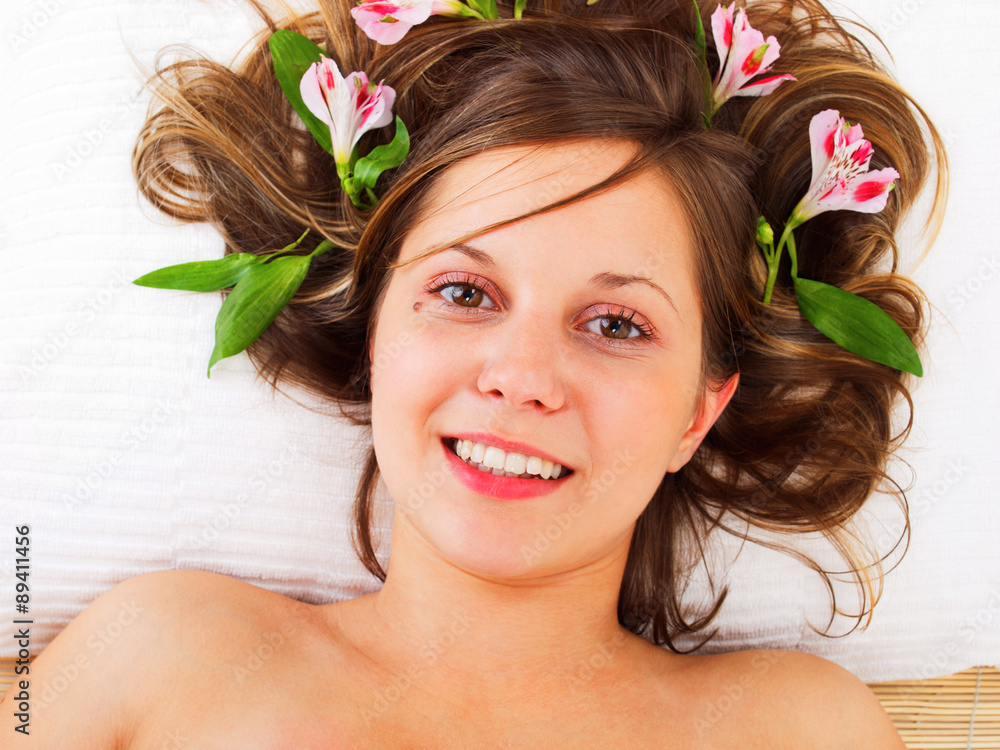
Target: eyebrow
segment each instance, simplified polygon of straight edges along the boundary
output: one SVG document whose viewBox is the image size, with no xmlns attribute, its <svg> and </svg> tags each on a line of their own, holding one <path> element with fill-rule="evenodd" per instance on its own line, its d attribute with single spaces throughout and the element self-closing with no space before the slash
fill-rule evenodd
<svg viewBox="0 0 1000 750">
<path fill-rule="evenodd" d="M 640 276 L 629 274 L 622 274 L 610 272 L 603 272 L 597 274 L 591 278 L 591 283 L 596 285 L 601 288 L 610 290 L 634 284 L 643 284 L 657 291 L 664 297 L 680 318 L 680 313 L 676 305 L 668 293 L 660 286 L 647 277 Z"/>
<path fill-rule="evenodd" d="M 602 289 L 611 290 L 634 284 L 643 284 L 653 289 L 663 296 L 673 309 L 679 318 L 681 318 L 678 308 L 668 293 L 660 286 L 647 277 L 630 274 L 624 274 L 612 272 L 601 272 L 591 278 L 590 283 Z M 460 252 L 475 261 L 491 269 L 495 268 L 496 264 L 492 257 L 487 253 L 477 248 L 464 244 L 456 244 L 446 249 Z"/>
<path fill-rule="evenodd" d="M 445 249 L 461 252 L 473 260 L 491 269 L 495 268 L 496 264 L 492 257 L 484 251 L 465 244 L 459 244 L 450 246 Z"/>
</svg>

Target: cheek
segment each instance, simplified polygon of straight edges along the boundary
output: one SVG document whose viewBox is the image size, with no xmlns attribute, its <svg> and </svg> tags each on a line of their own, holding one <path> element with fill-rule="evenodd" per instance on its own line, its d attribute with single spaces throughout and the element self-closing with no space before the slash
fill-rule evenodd
<svg viewBox="0 0 1000 750">
<path fill-rule="evenodd" d="M 601 491 L 617 485 L 623 489 L 623 502 L 644 506 L 662 480 L 691 423 L 697 401 L 697 378 L 691 375 L 688 368 L 680 367 L 667 372 L 660 369 L 612 385 L 606 380 L 602 383 L 594 383 L 590 401 L 593 407 L 587 432 L 597 437 L 596 452 L 602 457 L 595 467 L 594 483 Z"/>
<path fill-rule="evenodd" d="M 436 339 L 423 316 L 409 308 L 398 311 L 388 310 L 381 316 L 371 348 L 372 429 L 376 453 L 383 478 L 393 497 L 398 496 L 403 479 L 429 451 L 438 451 L 437 444 L 427 438 L 433 429 L 432 418 L 434 410 L 456 391 L 458 375 L 454 354 L 444 351 L 443 342 Z"/>
</svg>

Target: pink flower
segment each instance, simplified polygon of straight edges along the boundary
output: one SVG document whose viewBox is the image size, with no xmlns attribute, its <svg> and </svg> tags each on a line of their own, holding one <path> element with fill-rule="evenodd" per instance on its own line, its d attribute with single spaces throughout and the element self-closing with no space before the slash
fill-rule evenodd
<svg viewBox="0 0 1000 750">
<path fill-rule="evenodd" d="M 396 95 L 395 90 L 387 85 L 369 83 L 366 73 L 357 71 L 350 73 L 345 79 L 334 62 L 324 56 L 321 61 L 310 66 L 300 82 L 300 92 L 308 110 L 330 127 L 335 161 L 339 167 L 350 164 L 351 155 L 357 142 L 365 132 L 385 126 L 393 121 L 392 108 Z"/>
<path fill-rule="evenodd" d="M 772 93 L 783 81 L 796 79 L 790 75 L 773 75 L 748 84 L 752 78 L 769 70 L 780 55 L 780 46 L 774 36 L 769 36 L 765 43 L 763 34 L 750 26 L 744 9 L 737 11 L 734 18 L 735 4 L 725 8 L 720 4 L 711 18 L 713 34 L 720 59 L 720 69 L 713 83 L 712 113 L 732 96 L 762 96 Z"/>
<path fill-rule="evenodd" d="M 887 168 L 872 172 L 867 171 L 874 151 L 870 142 L 864 139 L 860 124 L 852 126 L 835 110 L 830 109 L 813 116 L 810 126 L 810 136 L 812 156 L 812 182 L 807 193 L 794 209 L 789 222 L 796 226 L 821 213 L 833 210 L 851 210 L 866 213 L 875 213 L 882 210 L 899 174 L 895 169 Z"/>
<path fill-rule="evenodd" d="M 400 41 L 412 26 L 422 23 L 432 15 L 463 16 L 465 7 L 459 0 L 396 0 L 392 2 L 380 2 L 376 0 L 364 0 L 350 10 L 352 15 L 359 26 L 370 38 L 383 45 L 390 45 Z"/>
</svg>

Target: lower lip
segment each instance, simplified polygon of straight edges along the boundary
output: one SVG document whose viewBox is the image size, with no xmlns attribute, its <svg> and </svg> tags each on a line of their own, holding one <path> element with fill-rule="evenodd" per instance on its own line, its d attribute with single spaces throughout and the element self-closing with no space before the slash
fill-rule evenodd
<svg viewBox="0 0 1000 750">
<path fill-rule="evenodd" d="M 548 494 L 559 488 L 570 475 L 565 475 L 555 480 L 525 479 L 493 475 L 491 472 L 484 472 L 460 459 L 448 446 L 442 443 L 451 470 L 461 483 L 478 494 L 500 500 L 515 500 L 532 498 Z"/>
</svg>

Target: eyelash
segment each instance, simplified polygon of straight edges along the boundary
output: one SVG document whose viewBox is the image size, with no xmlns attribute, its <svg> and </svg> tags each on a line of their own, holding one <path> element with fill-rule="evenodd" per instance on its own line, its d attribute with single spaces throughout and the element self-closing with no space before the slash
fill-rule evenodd
<svg viewBox="0 0 1000 750">
<path fill-rule="evenodd" d="M 500 297 L 499 291 L 490 282 L 476 275 L 457 273 L 450 273 L 439 278 L 427 288 L 427 293 L 440 295 L 446 289 L 450 287 L 467 287 L 477 290 L 496 304 L 495 298 Z M 459 305 L 441 296 L 443 300 L 451 306 L 470 313 L 481 308 L 476 308 Z"/>
<path fill-rule="evenodd" d="M 468 287 L 480 292 L 497 306 L 496 298 L 500 298 L 499 292 L 493 284 L 478 275 L 461 273 L 450 273 L 438 278 L 427 287 L 426 291 L 430 294 L 439 295 L 448 306 L 459 309 L 469 314 L 481 309 L 459 305 L 445 298 L 441 293 L 450 287 Z M 638 341 L 655 340 L 656 336 L 654 329 L 650 324 L 635 320 L 637 312 L 620 306 L 616 311 L 609 306 L 605 308 L 588 318 L 584 323 L 588 323 L 604 318 L 625 322 L 636 330 L 639 335 L 631 338 L 617 339 L 606 337 L 600 337 L 613 346 L 626 346 L 635 345 Z"/>
<path fill-rule="evenodd" d="M 587 322 L 603 318 L 622 321 L 628 324 L 639 332 L 639 336 L 634 337 L 640 339 L 651 339 L 655 336 L 652 326 L 647 323 L 643 323 L 635 320 L 637 312 L 620 306 L 617 313 L 609 309 L 591 318 Z M 610 340 L 620 342 L 629 340 L 627 339 L 608 339 Z"/>
</svg>

